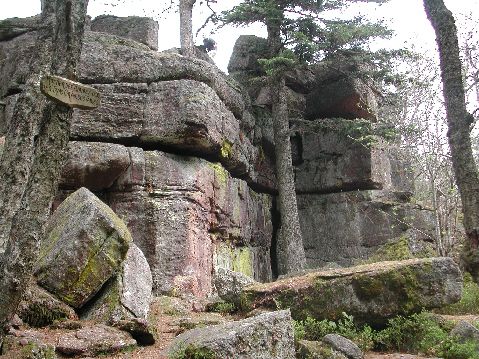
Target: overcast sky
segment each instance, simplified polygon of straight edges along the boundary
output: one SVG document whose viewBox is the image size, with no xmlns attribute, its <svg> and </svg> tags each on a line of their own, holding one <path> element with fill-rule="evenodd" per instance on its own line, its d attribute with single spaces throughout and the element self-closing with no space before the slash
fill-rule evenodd
<svg viewBox="0 0 479 359">
<path fill-rule="evenodd" d="M 392 0 L 388 3 L 383 5 L 360 3 L 345 13 L 352 16 L 362 14 L 375 19 L 384 19 L 396 33 L 393 43 L 395 47 L 400 47 L 406 43 L 411 44 L 426 51 L 434 51 L 434 34 L 426 18 L 422 4 L 422 0 Z M 172 12 L 166 15 L 161 13 L 161 9 L 165 9 L 171 0 L 90 0 L 88 13 L 93 17 L 103 14 L 111 14 L 119 16 L 137 15 L 154 17 L 159 23 L 159 50 L 179 46 L 178 14 Z M 219 67 L 225 71 L 236 38 L 241 34 L 250 34 L 265 36 L 265 30 L 258 25 L 245 28 L 225 28 L 211 36 L 219 43 L 214 59 Z M 40 0 L 0 0 L 2 4 L 0 8 L 0 19 L 12 17 L 24 17 L 37 14 L 40 10 Z M 479 18 L 479 0 L 444 0 L 447 6 L 458 19 L 472 12 L 474 20 Z M 197 29 L 209 14 L 202 7 L 196 6 L 195 20 Z M 239 0 L 218 0 L 217 9 L 228 8 L 239 2 Z M 202 44 L 202 38 L 210 36 L 208 31 L 200 34 L 197 42 Z"/>
</svg>

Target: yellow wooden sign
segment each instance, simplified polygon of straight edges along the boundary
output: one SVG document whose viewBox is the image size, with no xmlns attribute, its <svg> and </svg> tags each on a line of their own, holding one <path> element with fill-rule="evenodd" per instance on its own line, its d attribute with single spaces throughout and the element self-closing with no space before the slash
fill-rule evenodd
<svg viewBox="0 0 479 359">
<path fill-rule="evenodd" d="M 40 82 L 40 88 L 42 93 L 49 98 L 53 100 L 74 108 L 78 108 L 87 110 L 97 108 L 100 104 L 101 100 L 99 91 L 92 87 L 57 76 L 51 75 L 45 75 Z"/>
</svg>

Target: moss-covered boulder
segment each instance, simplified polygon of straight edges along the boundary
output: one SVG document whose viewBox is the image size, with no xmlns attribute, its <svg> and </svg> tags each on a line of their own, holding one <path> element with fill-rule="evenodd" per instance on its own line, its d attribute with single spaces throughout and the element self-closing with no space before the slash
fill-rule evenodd
<svg viewBox="0 0 479 359">
<path fill-rule="evenodd" d="M 123 222 L 107 205 L 102 202 L 92 193 L 85 188 L 80 188 L 66 199 L 57 209 L 47 223 L 46 234 L 41 246 L 40 254 L 35 273 L 39 285 L 55 295 L 64 302 L 75 308 L 80 308 L 97 293 L 104 283 L 120 270 L 131 241 L 131 235 Z"/>
<path fill-rule="evenodd" d="M 213 358 L 217 359 L 248 358 L 293 359 L 295 355 L 293 332 L 293 324 L 289 311 L 277 311 L 233 322 L 202 328 L 196 328 L 177 336 L 168 350 L 168 358 Z"/>
<path fill-rule="evenodd" d="M 309 316 L 320 320 L 325 319 L 336 320 L 345 312 L 351 314 L 359 322 L 377 325 L 383 324 L 390 317 L 418 312 L 423 308 L 436 308 L 460 300 L 462 288 L 462 277 L 458 266 L 449 258 L 428 258 L 386 262 L 309 273 L 303 276 L 291 277 L 271 283 L 253 285 L 245 288 L 241 297 L 243 309 L 248 310 L 260 307 L 279 309 L 290 308 L 294 319 L 304 319 Z"/>
</svg>

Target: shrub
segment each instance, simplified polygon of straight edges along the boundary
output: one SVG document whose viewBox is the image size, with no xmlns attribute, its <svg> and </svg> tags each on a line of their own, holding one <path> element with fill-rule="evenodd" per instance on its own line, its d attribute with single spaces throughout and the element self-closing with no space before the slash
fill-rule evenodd
<svg viewBox="0 0 479 359">
<path fill-rule="evenodd" d="M 354 323 L 354 318 L 344 312 L 342 318 L 336 322 L 328 320 L 323 320 L 319 321 L 308 316 L 305 321 L 295 321 L 294 325 L 295 333 L 295 339 L 298 340 L 303 339 L 315 341 L 319 341 L 327 334 L 335 333 L 343 336 L 353 341 L 363 350 L 370 350 L 374 344 L 374 338 L 375 332 L 367 325 L 359 329 Z"/>
</svg>

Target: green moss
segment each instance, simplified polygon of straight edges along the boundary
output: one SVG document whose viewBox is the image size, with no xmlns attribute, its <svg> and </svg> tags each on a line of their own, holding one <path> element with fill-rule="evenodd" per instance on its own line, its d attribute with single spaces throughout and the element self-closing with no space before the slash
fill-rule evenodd
<svg viewBox="0 0 479 359">
<path fill-rule="evenodd" d="M 250 277 L 254 276 L 253 254 L 251 248 L 247 247 L 235 247 L 227 242 L 219 243 L 216 248 L 216 261 L 218 266 L 227 268 L 231 268 L 231 270 L 242 273 Z"/>
<path fill-rule="evenodd" d="M 232 156 L 232 143 L 227 140 L 224 140 L 220 149 L 220 154 L 222 158 L 231 158 Z"/>
<path fill-rule="evenodd" d="M 229 174 L 223 167 L 220 163 L 208 163 L 209 166 L 214 170 L 215 174 L 215 180 L 221 185 L 226 186 L 227 183 L 230 177 Z"/>
<path fill-rule="evenodd" d="M 377 262 L 386 261 L 405 260 L 414 258 L 414 257 L 410 250 L 407 237 L 401 237 L 398 241 L 390 243 L 384 245 L 380 248 L 367 260 L 363 263 L 373 263 Z"/>
<path fill-rule="evenodd" d="M 216 359 L 217 357 L 215 353 L 211 349 L 202 347 L 197 347 L 192 344 L 180 349 L 173 354 L 171 354 L 167 357 L 170 359 Z"/>
</svg>

